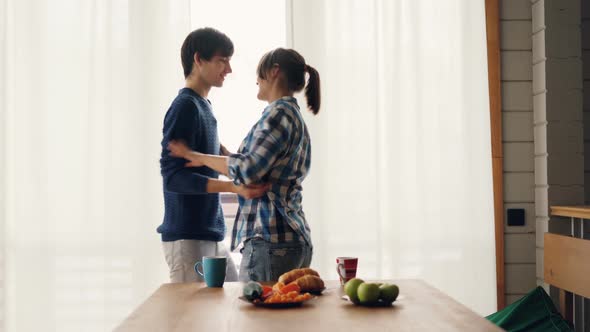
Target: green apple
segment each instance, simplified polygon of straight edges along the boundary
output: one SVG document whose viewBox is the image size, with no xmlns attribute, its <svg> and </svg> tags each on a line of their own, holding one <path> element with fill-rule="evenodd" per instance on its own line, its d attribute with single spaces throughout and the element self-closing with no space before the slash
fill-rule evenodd
<svg viewBox="0 0 590 332">
<path fill-rule="evenodd" d="M 379 286 L 373 283 L 363 283 L 359 285 L 357 291 L 358 297 L 361 304 L 370 304 L 375 303 L 378 301 L 380 293 Z"/>
<path fill-rule="evenodd" d="M 357 291 L 360 285 L 364 283 L 365 282 L 361 279 L 355 278 L 348 280 L 344 286 L 344 291 L 345 293 L 350 299 L 353 303 L 357 304 L 359 303 L 359 299 L 357 293 Z"/>
<path fill-rule="evenodd" d="M 399 289 L 397 285 L 393 284 L 384 284 L 379 287 L 380 294 L 379 297 L 384 303 L 390 304 L 394 302 L 399 294 Z"/>
</svg>

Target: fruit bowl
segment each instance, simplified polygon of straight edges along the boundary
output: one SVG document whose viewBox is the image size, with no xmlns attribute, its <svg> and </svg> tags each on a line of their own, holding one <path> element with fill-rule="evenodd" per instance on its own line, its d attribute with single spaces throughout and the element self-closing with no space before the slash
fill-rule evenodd
<svg viewBox="0 0 590 332">
<path fill-rule="evenodd" d="M 399 288 L 396 284 L 384 283 L 365 282 L 361 279 L 357 278 L 353 278 L 346 282 L 343 289 L 346 296 L 344 298 L 355 304 L 372 307 L 389 307 L 397 298 L 399 294 Z"/>
<path fill-rule="evenodd" d="M 368 307 L 391 307 L 393 306 L 393 302 L 386 302 L 380 299 L 375 302 L 367 303 L 353 303 L 347 295 L 343 295 L 345 296 L 342 296 L 342 299 L 350 302 L 356 305 Z"/>
</svg>

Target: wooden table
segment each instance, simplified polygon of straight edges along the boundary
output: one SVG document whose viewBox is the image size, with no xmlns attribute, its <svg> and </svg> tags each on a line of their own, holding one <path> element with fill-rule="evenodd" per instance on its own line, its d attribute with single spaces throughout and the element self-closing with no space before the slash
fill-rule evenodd
<svg viewBox="0 0 590 332">
<path fill-rule="evenodd" d="M 322 295 L 305 303 L 300 307 L 284 309 L 273 309 L 256 307 L 239 299 L 242 294 L 243 284 L 238 282 L 225 283 L 223 288 L 207 288 L 203 283 L 164 284 L 123 322 L 115 331 L 212 331 L 274 331 L 279 332 L 296 331 L 300 332 L 319 331 L 463 331 L 502 331 L 502 330 L 440 291 L 419 280 L 397 280 L 392 282 L 400 286 L 400 296 L 392 307 L 371 308 L 358 306 L 342 299 L 343 292 L 337 281 L 326 281 L 327 288 Z"/>
</svg>

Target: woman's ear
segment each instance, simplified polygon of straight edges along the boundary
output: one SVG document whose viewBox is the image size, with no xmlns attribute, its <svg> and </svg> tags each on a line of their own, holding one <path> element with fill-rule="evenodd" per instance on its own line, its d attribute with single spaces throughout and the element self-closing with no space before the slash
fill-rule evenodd
<svg viewBox="0 0 590 332">
<path fill-rule="evenodd" d="M 275 64 L 271 69 L 269 73 L 270 75 L 270 77 L 275 78 L 279 75 L 280 69 L 278 65 L 279 64 Z"/>
</svg>

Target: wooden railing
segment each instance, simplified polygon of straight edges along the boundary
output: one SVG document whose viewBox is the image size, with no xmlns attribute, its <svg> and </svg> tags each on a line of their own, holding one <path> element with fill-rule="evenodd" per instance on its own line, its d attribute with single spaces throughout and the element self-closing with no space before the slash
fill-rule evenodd
<svg viewBox="0 0 590 332">
<path fill-rule="evenodd" d="M 565 319 L 575 324 L 576 331 L 586 331 L 588 317 L 584 317 L 586 311 L 584 307 L 585 298 L 590 298 L 590 241 L 585 239 L 584 220 L 590 220 L 590 206 L 552 206 L 550 215 L 570 218 L 571 228 L 571 234 L 567 236 L 549 233 L 544 234 L 544 281 L 560 290 L 559 301 L 560 310 Z M 575 317 L 574 313 L 579 313 L 581 317 Z M 576 309 L 576 304 L 582 307 Z"/>
</svg>

